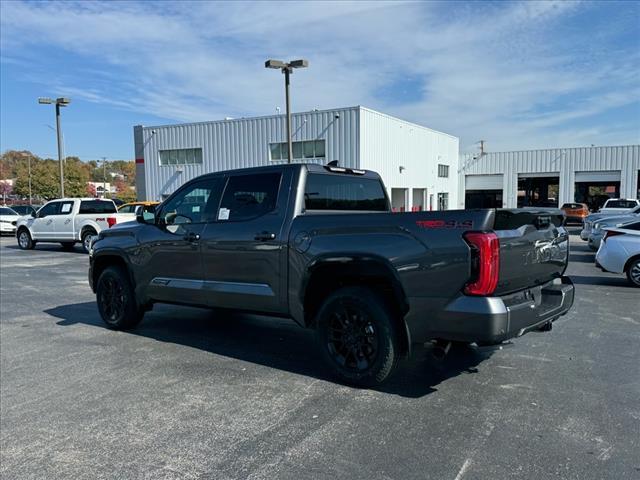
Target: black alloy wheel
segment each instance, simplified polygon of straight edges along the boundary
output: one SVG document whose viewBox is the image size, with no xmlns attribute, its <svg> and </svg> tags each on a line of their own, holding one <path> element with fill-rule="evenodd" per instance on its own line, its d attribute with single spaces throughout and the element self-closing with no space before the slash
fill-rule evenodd
<svg viewBox="0 0 640 480">
<path fill-rule="evenodd" d="M 394 318 L 394 309 L 375 291 L 362 287 L 351 286 L 340 288 L 328 296 L 316 315 L 316 323 L 318 342 L 322 357 L 335 374 L 344 382 L 360 386 L 373 386 L 384 382 L 392 373 L 396 365 L 399 354 L 399 341 Z"/>
</svg>

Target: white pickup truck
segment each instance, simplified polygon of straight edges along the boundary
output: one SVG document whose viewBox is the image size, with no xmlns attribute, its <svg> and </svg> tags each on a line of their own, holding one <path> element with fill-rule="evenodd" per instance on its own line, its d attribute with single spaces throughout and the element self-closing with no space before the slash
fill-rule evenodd
<svg viewBox="0 0 640 480">
<path fill-rule="evenodd" d="M 112 227 L 119 221 L 116 207 L 113 201 L 93 198 L 64 198 L 50 201 L 30 216 L 21 217 L 18 221 L 16 235 L 19 247 L 26 250 L 33 249 L 37 242 L 59 242 L 65 249 L 71 249 L 76 242 L 81 242 L 84 250 L 88 253 L 92 237 L 98 234 L 101 230 Z"/>
<path fill-rule="evenodd" d="M 634 208 L 640 205 L 640 200 L 634 199 L 608 199 L 598 213 L 607 214 L 621 214 L 630 212 Z"/>
</svg>

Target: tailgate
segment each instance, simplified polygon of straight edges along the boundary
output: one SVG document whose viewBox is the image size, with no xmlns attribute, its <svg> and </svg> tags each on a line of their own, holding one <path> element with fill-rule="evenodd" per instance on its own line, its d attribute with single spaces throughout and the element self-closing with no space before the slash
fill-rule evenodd
<svg viewBox="0 0 640 480">
<path fill-rule="evenodd" d="M 561 276 L 564 272 L 568 263 L 569 247 L 569 239 L 567 231 L 562 227 L 563 213 L 558 209 L 498 209 L 495 216 L 494 229 L 499 238 L 500 246 L 500 256 L 499 279 L 495 294 L 504 294 L 546 283 Z"/>
</svg>

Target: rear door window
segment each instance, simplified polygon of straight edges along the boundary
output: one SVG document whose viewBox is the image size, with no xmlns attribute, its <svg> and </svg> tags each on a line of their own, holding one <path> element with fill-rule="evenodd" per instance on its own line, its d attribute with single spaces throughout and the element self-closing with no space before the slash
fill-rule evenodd
<svg viewBox="0 0 640 480">
<path fill-rule="evenodd" d="M 74 202 L 60 202 L 60 208 L 57 214 L 60 215 L 69 215 L 72 213 L 73 209 Z"/>
<path fill-rule="evenodd" d="M 347 175 L 309 173 L 307 177 L 305 191 L 305 206 L 306 210 L 361 211 L 388 211 L 388 202 L 380 180 L 376 179 Z"/>
<path fill-rule="evenodd" d="M 260 174 L 231 176 L 227 183 L 217 217 L 217 221 L 244 221 L 259 217 L 275 210 L 281 179 L 281 173 L 264 173 Z"/>
</svg>

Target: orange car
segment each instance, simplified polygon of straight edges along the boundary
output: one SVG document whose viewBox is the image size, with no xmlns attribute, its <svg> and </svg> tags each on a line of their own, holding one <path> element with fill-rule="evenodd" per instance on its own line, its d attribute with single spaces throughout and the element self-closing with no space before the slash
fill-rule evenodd
<svg viewBox="0 0 640 480">
<path fill-rule="evenodd" d="M 583 203 L 567 203 L 562 205 L 561 209 L 565 214 L 565 224 L 572 223 L 582 224 L 586 216 L 589 215 L 589 209 L 587 205 Z"/>
</svg>

